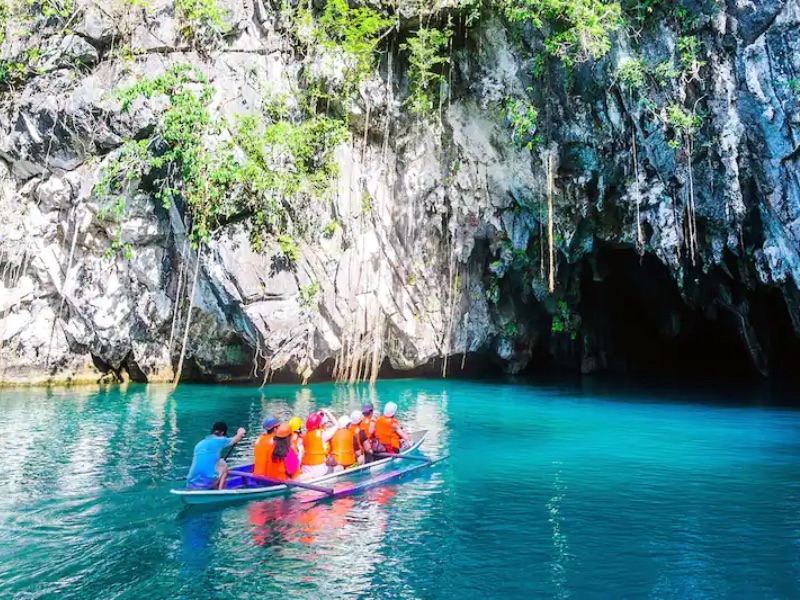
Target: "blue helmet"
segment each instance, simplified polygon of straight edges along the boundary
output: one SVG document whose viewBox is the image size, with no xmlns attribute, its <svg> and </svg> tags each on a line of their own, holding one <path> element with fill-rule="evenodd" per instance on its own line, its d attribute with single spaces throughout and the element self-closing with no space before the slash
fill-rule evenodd
<svg viewBox="0 0 800 600">
<path fill-rule="evenodd" d="M 279 425 L 280 421 L 274 415 L 269 415 L 263 423 L 263 427 L 267 431 Z"/>
</svg>

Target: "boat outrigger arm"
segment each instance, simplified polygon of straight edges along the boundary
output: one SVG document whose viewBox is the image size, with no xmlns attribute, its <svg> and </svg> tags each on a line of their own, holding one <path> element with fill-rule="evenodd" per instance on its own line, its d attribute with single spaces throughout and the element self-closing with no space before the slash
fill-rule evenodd
<svg viewBox="0 0 800 600">
<path fill-rule="evenodd" d="M 346 486 L 335 490 L 330 494 L 323 494 L 312 497 L 303 498 L 300 501 L 304 503 L 314 502 L 329 498 L 333 498 L 350 495 L 362 490 L 400 477 L 416 470 L 431 466 L 441 461 L 445 460 L 449 456 L 445 456 L 432 460 L 425 460 L 425 461 L 406 468 L 382 474 L 363 482 Z"/>
<path fill-rule="evenodd" d="M 393 463 L 398 459 L 408 456 L 419 448 L 427 435 L 426 429 L 409 433 L 411 446 L 399 454 L 377 460 L 373 462 L 308 480 L 286 482 L 264 485 L 266 481 L 252 474 L 253 465 L 240 465 L 232 469 L 224 489 L 216 490 L 173 489 L 169 492 L 178 497 L 185 503 L 191 505 L 253 500 L 286 493 L 296 489 L 313 486 L 320 488 L 314 491 L 322 491 L 320 484 L 329 484 L 356 473 L 377 470 Z"/>
</svg>

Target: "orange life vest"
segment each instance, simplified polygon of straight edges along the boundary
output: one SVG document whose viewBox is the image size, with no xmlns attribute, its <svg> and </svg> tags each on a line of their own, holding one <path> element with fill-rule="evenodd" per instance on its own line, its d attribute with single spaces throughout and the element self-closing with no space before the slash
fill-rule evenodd
<svg viewBox="0 0 800 600">
<path fill-rule="evenodd" d="M 373 418 L 369 416 L 365 416 L 359 425 L 359 428 L 366 434 L 367 438 L 371 438 L 370 430 L 373 423 Z"/>
<path fill-rule="evenodd" d="M 275 479 L 287 479 L 292 478 L 288 476 L 285 465 L 285 460 L 273 461 L 271 455 L 272 454 L 270 451 L 270 459 L 267 464 L 267 471 L 266 476 Z"/>
<path fill-rule="evenodd" d="M 356 442 L 357 442 L 356 449 L 363 451 L 363 445 L 361 441 L 361 437 L 360 435 L 362 431 L 360 425 L 351 424 L 348 428 L 349 430 L 355 438 Z"/>
<path fill-rule="evenodd" d="M 271 460 L 272 449 L 274 444 L 273 439 L 274 435 L 264 433 L 258 438 L 254 448 L 254 459 L 253 474 L 266 476 L 268 468 L 268 464 Z"/>
<path fill-rule="evenodd" d="M 322 464 L 325 462 L 326 454 L 325 444 L 322 437 L 323 429 L 315 429 L 304 434 L 303 439 L 304 452 L 302 464 L 310 466 Z"/>
<path fill-rule="evenodd" d="M 399 422 L 392 417 L 381 416 L 376 420 L 375 433 L 375 438 L 387 448 L 393 448 L 399 451 L 400 445 L 400 437 L 394 430 L 395 425 L 399 426 Z"/>
<path fill-rule="evenodd" d="M 346 467 L 356 463 L 355 447 L 353 438 L 354 434 L 349 428 L 336 430 L 331 440 L 332 454 L 336 460 L 337 464 Z"/>
<path fill-rule="evenodd" d="M 295 432 L 291 434 L 290 442 L 291 446 L 294 450 L 299 456 L 299 448 L 300 434 L 299 434 Z"/>
</svg>

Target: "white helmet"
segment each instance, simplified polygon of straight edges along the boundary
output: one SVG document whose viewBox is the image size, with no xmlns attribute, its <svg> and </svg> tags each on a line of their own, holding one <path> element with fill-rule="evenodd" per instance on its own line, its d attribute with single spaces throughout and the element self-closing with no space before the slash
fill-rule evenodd
<svg viewBox="0 0 800 600">
<path fill-rule="evenodd" d="M 392 417 L 396 414 L 397 410 L 397 404 L 393 402 L 390 402 L 385 405 L 384 409 L 383 414 L 388 417 Z"/>
<path fill-rule="evenodd" d="M 338 428 L 342 429 L 347 428 L 350 424 L 351 420 L 349 416 L 345 415 L 342 415 L 337 422 Z"/>
<path fill-rule="evenodd" d="M 360 424 L 361 420 L 363 419 L 363 415 L 361 411 L 357 410 L 355 410 L 351 413 L 350 418 L 350 423 L 354 425 L 356 425 Z"/>
</svg>

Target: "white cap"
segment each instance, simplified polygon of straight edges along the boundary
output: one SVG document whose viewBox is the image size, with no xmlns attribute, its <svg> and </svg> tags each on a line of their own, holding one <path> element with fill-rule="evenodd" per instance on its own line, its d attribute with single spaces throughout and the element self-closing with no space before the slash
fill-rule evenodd
<svg viewBox="0 0 800 600">
<path fill-rule="evenodd" d="M 346 415 L 342 415 L 337 422 L 338 428 L 342 429 L 346 428 L 350 425 L 350 421 L 351 421 L 350 417 Z"/>
<path fill-rule="evenodd" d="M 363 419 L 363 415 L 361 411 L 357 410 L 355 410 L 351 413 L 350 418 L 350 423 L 354 425 L 360 424 L 361 420 Z"/>
<path fill-rule="evenodd" d="M 392 417 L 396 414 L 398 406 L 394 402 L 390 402 L 385 405 L 384 409 L 383 414 L 388 417 Z"/>
</svg>

